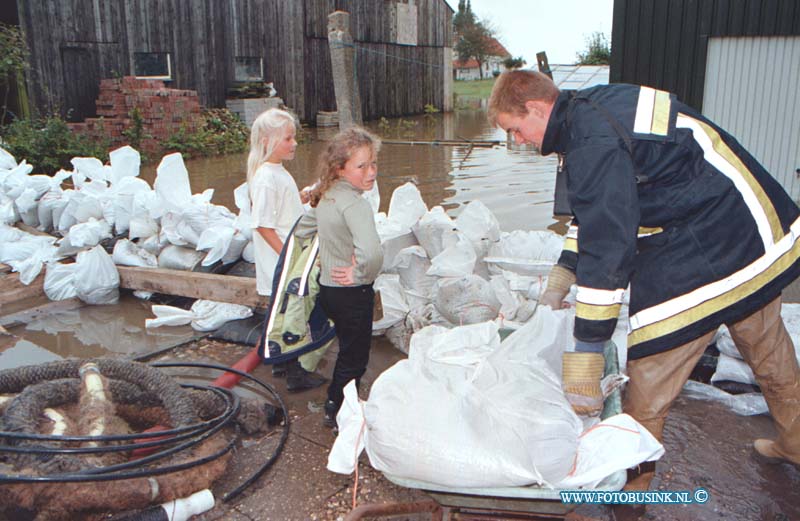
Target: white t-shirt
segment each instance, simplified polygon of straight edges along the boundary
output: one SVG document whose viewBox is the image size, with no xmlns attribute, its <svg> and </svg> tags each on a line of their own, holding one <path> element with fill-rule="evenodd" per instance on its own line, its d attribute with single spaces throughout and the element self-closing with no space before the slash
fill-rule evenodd
<svg viewBox="0 0 800 521">
<path fill-rule="evenodd" d="M 250 188 L 250 195 L 252 202 L 252 218 L 254 250 L 256 268 L 257 290 L 260 295 L 271 295 L 272 291 L 273 275 L 278 258 L 278 255 L 255 229 L 259 227 L 275 229 L 278 236 L 284 243 L 296 220 L 304 213 L 297 186 L 291 175 L 281 164 L 265 163 L 255 173 Z"/>
</svg>

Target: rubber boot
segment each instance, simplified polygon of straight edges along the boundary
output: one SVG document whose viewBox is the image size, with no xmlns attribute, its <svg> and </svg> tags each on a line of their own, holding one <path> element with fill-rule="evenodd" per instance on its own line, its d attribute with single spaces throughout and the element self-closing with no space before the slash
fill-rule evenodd
<svg viewBox="0 0 800 521">
<path fill-rule="evenodd" d="M 327 379 L 315 373 L 306 371 L 297 360 L 288 363 L 287 372 L 287 390 L 290 392 L 298 392 L 319 387 L 326 383 Z"/>
<path fill-rule="evenodd" d="M 277 364 L 272 364 L 272 377 L 285 377 L 287 373 L 287 368 L 289 364 L 287 363 L 281 363 Z"/>
<path fill-rule="evenodd" d="M 605 362 L 604 356 L 600 353 L 570 352 L 563 354 L 562 363 L 562 385 L 566 398 L 572 406 L 576 414 L 588 416 L 599 416 L 603 408 L 603 397 L 600 385 L 604 370 Z"/>
</svg>

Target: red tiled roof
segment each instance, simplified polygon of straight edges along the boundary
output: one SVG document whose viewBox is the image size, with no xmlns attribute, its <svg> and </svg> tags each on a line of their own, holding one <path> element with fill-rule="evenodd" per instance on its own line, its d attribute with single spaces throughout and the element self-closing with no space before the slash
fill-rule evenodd
<svg viewBox="0 0 800 521">
<path fill-rule="evenodd" d="M 472 58 L 466 61 L 455 60 L 453 63 L 453 68 L 478 68 L 478 61 Z"/>
</svg>

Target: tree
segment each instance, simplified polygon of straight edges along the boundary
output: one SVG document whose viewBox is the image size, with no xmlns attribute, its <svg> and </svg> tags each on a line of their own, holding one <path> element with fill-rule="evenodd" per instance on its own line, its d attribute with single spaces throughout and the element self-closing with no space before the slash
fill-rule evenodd
<svg viewBox="0 0 800 521">
<path fill-rule="evenodd" d="M 470 0 L 459 0 L 459 9 L 453 19 L 454 29 L 457 34 L 457 42 L 455 48 L 460 61 L 466 61 L 473 58 L 478 62 L 480 76 L 483 80 L 483 64 L 494 49 L 494 43 L 495 31 L 489 23 L 480 20 L 472 13 Z"/>
<path fill-rule="evenodd" d="M 606 65 L 610 64 L 611 51 L 609 42 L 606 36 L 601 31 L 596 31 L 589 36 L 586 40 L 587 48 L 584 52 L 577 53 L 577 65 Z"/>
<path fill-rule="evenodd" d="M 21 30 L 15 26 L 0 23 L 0 86 L 4 87 L 2 114 L 0 117 L 0 124 L 4 123 L 8 108 L 7 109 L 8 98 L 12 87 L 17 81 L 20 76 L 26 69 L 28 61 L 28 48 Z"/>
<path fill-rule="evenodd" d="M 506 69 L 512 70 L 514 69 L 518 69 L 522 67 L 528 63 L 520 56 L 515 58 L 513 57 L 508 57 L 502 62 Z"/>
</svg>

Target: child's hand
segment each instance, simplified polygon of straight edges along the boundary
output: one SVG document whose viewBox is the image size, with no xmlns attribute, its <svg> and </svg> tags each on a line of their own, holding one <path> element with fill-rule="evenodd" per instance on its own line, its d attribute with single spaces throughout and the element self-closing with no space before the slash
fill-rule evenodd
<svg viewBox="0 0 800 521">
<path fill-rule="evenodd" d="M 311 195 L 311 189 L 310 187 L 306 187 L 299 192 L 300 199 L 302 204 L 306 204 L 309 203 Z"/>
<path fill-rule="evenodd" d="M 356 263 L 355 255 L 352 256 L 352 265 L 345 267 L 335 267 L 331 269 L 331 278 L 334 282 L 343 286 L 350 286 L 354 284 L 354 274 L 353 274 Z"/>
</svg>

